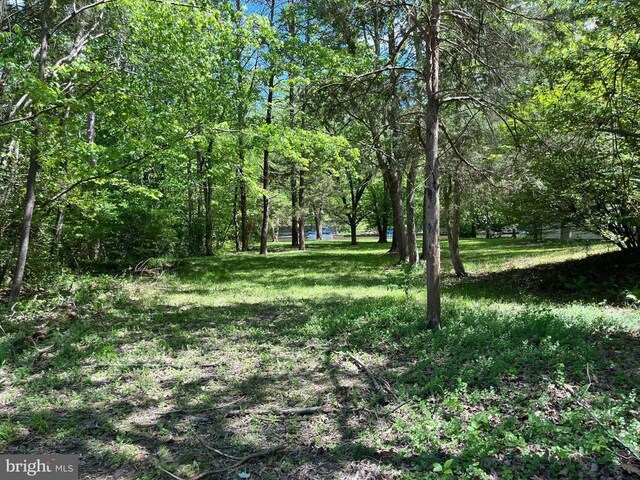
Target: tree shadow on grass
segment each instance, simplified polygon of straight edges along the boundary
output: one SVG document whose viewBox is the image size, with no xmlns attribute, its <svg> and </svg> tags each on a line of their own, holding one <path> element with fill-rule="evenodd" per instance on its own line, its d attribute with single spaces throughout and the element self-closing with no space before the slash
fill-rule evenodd
<svg viewBox="0 0 640 480">
<path fill-rule="evenodd" d="M 529 303 L 533 301 L 543 301 L 551 303 L 564 304 L 573 302 L 594 303 L 604 303 L 620 306 L 640 305 L 636 299 L 640 294 L 640 255 L 617 251 L 559 263 L 544 264 L 526 268 L 517 268 L 496 272 L 481 274 L 450 282 L 446 289 L 450 294 L 470 298 L 484 298 L 493 300 Z"/>
<path fill-rule="evenodd" d="M 529 306 L 513 309 L 461 302 L 453 286 L 444 305 L 445 328 L 436 332 L 425 330 L 422 305 L 404 301 L 391 294 L 373 299 L 355 299 L 333 293 L 322 298 L 266 301 L 259 304 L 240 301 L 222 306 L 184 305 L 123 301 L 104 311 L 86 311 L 74 319 L 56 325 L 46 338 L 32 342 L 32 334 L 10 330 L 0 343 L 7 380 L 1 387 L 3 431 L 6 453 L 52 451 L 83 453 L 97 480 L 120 470 L 122 478 L 157 478 L 165 476 L 152 465 L 155 456 L 184 477 L 228 461 L 205 449 L 195 436 L 228 453 L 241 456 L 284 442 L 283 453 L 251 462 L 246 468 L 260 478 L 390 478 L 402 471 L 429 478 L 434 463 L 453 458 L 457 474 L 470 475 L 469 468 L 510 472 L 518 478 L 557 477 L 563 470 L 584 478 L 601 478 L 617 473 L 608 452 L 619 447 L 574 400 L 590 380 L 591 386 L 583 398 L 610 429 L 617 433 L 633 422 L 634 392 L 640 389 L 640 341 L 636 332 L 597 313 L 590 317 L 582 311 Z M 238 256 L 232 267 L 225 258 L 202 261 L 202 271 L 178 271 L 177 280 L 213 286 L 198 293 L 216 295 L 213 288 L 262 268 L 281 269 L 297 277 L 299 269 L 318 268 L 327 262 L 310 255 L 306 263 L 293 259 Z M 372 402 L 373 390 L 368 378 L 339 357 L 342 350 L 367 358 L 373 375 L 389 380 L 404 406 L 393 413 Z M 227 418 L 227 410 L 328 405 L 336 409 L 331 413 L 308 417 L 248 414 Z M 350 279 L 351 285 L 372 286 L 369 276 L 391 261 L 373 253 L 360 256 L 361 270 Z M 339 253 L 329 268 L 338 268 L 351 255 Z M 217 277 L 208 269 L 228 265 L 228 276 Z M 236 469 L 225 477 L 238 478 Z"/>
</svg>

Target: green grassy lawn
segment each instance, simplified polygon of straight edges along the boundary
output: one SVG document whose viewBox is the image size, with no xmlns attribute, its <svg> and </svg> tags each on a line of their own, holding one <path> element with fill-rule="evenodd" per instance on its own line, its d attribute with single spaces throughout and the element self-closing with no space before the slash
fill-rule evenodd
<svg viewBox="0 0 640 480">
<path fill-rule="evenodd" d="M 611 250 L 602 244 L 533 244 L 521 239 L 462 240 L 462 253 L 471 278 L 444 277 L 443 329 L 435 332 L 424 329 L 424 291 L 420 271 L 395 267 L 395 260 L 378 243 L 310 242 L 306 252 L 291 251 L 285 244 L 274 245 L 269 256 L 230 253 L 182 261 L 175 271 L 152 277 L 90 277 L 61 280 L 49 296 L 29 302 L 2 322 L 0 349 L 0 452 L 53 452 L 82 454 L 81 478 L 169 479 L 163 469 L 187 480 L 209 469 L 224 469 L 237 462 L 219 453 L 240 457 L 281 445 L 282 450 L 208 477 L 236 479 L 243 471 L 259 479 L 452 478 L 546 479 L 551 478 L 629 478 L 640 471 L 637 455 L 640 441 L 640 316 L 631 300 L 640 276 L 625 278 L 626 293 L 613 281 L 600 288 L 587 280 L 548 276 L 549 263 L 581 260 Z M 323 410 L 311 415 L 283 415 L 261 410 L 318 406 Z M 529 280 L 552 281 L 550 291 Z M 444 251 L 445 271 L 451 270 Z M 360 369 L 354 357 L 367 367 Z"/>
</svg>

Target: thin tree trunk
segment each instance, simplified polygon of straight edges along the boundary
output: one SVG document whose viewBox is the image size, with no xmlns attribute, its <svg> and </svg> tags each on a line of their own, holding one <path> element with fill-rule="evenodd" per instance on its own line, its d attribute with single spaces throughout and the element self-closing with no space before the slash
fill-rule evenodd
<svg viewBox="0 0 640 480">
<path fill-rule="evenodd" d="M 399 261 L 404 262 L 409 261 L 409 249 L 403 203 L 402 180 L 402 172 L 398 164 L 397 153 L 398 147 L 396 143 L 400 135 L 398 120 L 400 108 L 400 98 L 398 94 L 398 73 L 393 68 L 390 72 L 390 98 L 385 107 L 385 121 L 389 124 L 391 135 L 391 144 L 387 153 L 390 162 L 388 176 L 392 199 L 392 207 L 394 230 Z M 388 47 L 391 64 L 394 64 L 398 53 L 398 47 L 396 41 L 396 20 L 392 15 L 388 31 Z"/>
<path fill-rule="evenodd" d="M 409 260 L 407 239 L 407 235 L 404 217 L 404 212 L 402 196 L 402 183 L 400 174 L 397 172 L 390 173 L 390 185 L 392 200 L 392 210 L 394 229 L 394 234 L 396 241 L 397 252 L 399 257 L 399 262 L 406 262 Z"/>
<path fill-rule="evenodd" d="M 233 212 L 233 217 L 234 239 L 234 248 L 236 253 L 240 251 L 240 238 L 238 219 L 238 207 L 239 187 L 239 183 L 238 168 L 236 171 L 236 183 L 234 189 Z"/>
<path fill-rule="evenodd" d="M 427 323 L 430 328 L 438 328 L 441 323 L 441 303 L 440 280 L 441 267 L 440 260 L 440 237 L 439 160 L 438 146 L 439 122 L 439 56 L 440 28 L 441 23 L 440 0 L 432 0 L 429 21 L 427 45 L 427 107 L 426 118 L 427 128 L 425 182 L 425 223 L 424 234 L 426 238 L 426 277 L 427 299 Z"/>
<path fill-rule="evenodd" d="M 33 122 L 33 139 L 29 159 L 29 169 L 27 178 L 21 234 L 18 247 L 18 257 L 8 304 L 13 305 L 19 300 L 22 286 L 28 253 L 31 227 L 36 198 L 35 193 L 37 177 L 39 166 L 39 155 L 40 131 L 37 118 Z M 46 68 L 48 52 L 49 29 L 48 24 L 51 7 L 51 0 L 44 0 L 41 18 L 39 61 L 39 80 L 46 83 Z"/>
<path fill-rule="evenodd" d="M 305 181 L 304 176 L 301 170 L 299 177 L 298 199 L 299 213 L 299 217 L 298 223 L 299 227 L 298 236 L 298 243 L 299 241 L 298 250 L 306 250 L 305 237 L 305 229 L 306 217 L 304 213 L 304 207 Z"/>
<path fill-rule="evenodd" d="M 295 162 L 292 167 L 291 176 L 291 209 L 292 213 L 291 224 L 291 243 L 292 247 L 301 247 L 300 236 L 300 222 L 298 208 L 298 200 L 299 194 L 297 186 L 298 168 Z M 289 85 L 289 107 L 290 127 L 296 129 L 295 112 L 295 106 L 296 100 L 294 80 L 294 76 L 290 70 L 288 73 Z M 296 25 L 293 16 L 289 19 L 288 28 L 290 38 L 295 38 L 296 32 Z M 289 6 L 294 7 L 294 0 L 289 0 Z M 304 249 L 304 239 L 302 239 L 302 249 Z M 295 61 L 292 57 L 291 62 Z"/>
<path fill-rule="evenodd" d="M 415 215 L 415 191 L 417 187 L 416 182 L 418 163 L 417 157 L 414 156 L 412 160 L 409 172 L 407 178 L 407 209 L 407 238 L 408 260 L 411 265 L 416 265 L 419 259 L 417 243 L 417 239 Z"/>
<path fill-rule="evenodd" d="M 188 198 L 187 209 L 187 223 L 188 221 L 187 229 L 188 241 L 187 246 L 189 254 L 193 254 L 195 250 L 194 247 L 194 236 L 193 219 L 194 211 L 193 190 L 192 161 L 190 155 L 189 157 L 187 167 L 187 173 L 188 181 L 187 194 Z"/>
<path fill-rule="evenodd" d="M 8 304 L 13 305 L 19 300 L 22 286 L 28 253 L 32 219 L 35 205 L 35 192 L 37 173 L 39 166 L 39 151 L 38 147 L 39 135 L 38 127 L 34 126 L 33 137 L 35 141 L 31 148 L 29 166 L 29 170 L 27 178 L 26 193 L 24 204 L 24 211 L 22 225 L 22 230 L 19 242 L 18 258 L 16 268 L 13 279 L 11 291 Z"/>
<path fill-rule="evenodd" d="M 54 234 L 52 239 L 50 253 L 52 257 L 55 257 L 58 250 L 58 247 L 61 241 L 62 237 L 63 228 L 65 212 L 65 205 L 57 206 L 56 220 L 54 230 Z"/>
<path fill-rule="evenodd" d="M 353 215 L 349 215 L 350 234 L 351 240 L 351 245 L 357 245 L 357 222 L 354 216 Z"/>
<path fill-rule="evenodd" d="M 213 238 L 213 228 L 212 205 L 212 188 L 213 190 L 212 180 L 209 175 L 209 170 L 206 166 L 204 169 L 205 178 L 203 181 L 204 205 L 205 213 L 205 238 L 204 242 L 205 246 L 205 255 L 210 256 L 213 254 L 213 248 L 212 244 Z M 204 157 L 200 160 L 205 167 L 207 161 Z"/>
<path fill-rule="evenodd" d="M 316 235 L 316 240 L 323 240 L 322 231 L 322 212 L 318 210 L 316 210 L 314 215 L 315 219 Z"/>
<path fill-rule="evenodd" d="M 241 226 L 241 250 L 244 252 L 249 251 L 250 235 L 248 221 L 247 203 L 246 182 L 243 169 L 240 169 L 241 180 L 240 185 L 240 204 Z"/>
<path fill-rule="evenodd" d="M 244 253 L 249 250 L 249 230 L 248 226 L 246 180 L 244 172 L 245 160 L 245 142 L 243 133 L 238 134 L 238 155 L 239 165 L 237 172 L 239 179 L 240 229 L 241 249 Z M 238 69 L 238 73 L 236 81 L 237 86 L 237 90 L 239 94 L 243 91 L 244 79 L 242 66 L 242 49 L 240 46 L 236 52 L 236 58 Z M 245 126 L 246 108 L 245 104 L 240 101 L 237 110 L 237 121 L 239 130 L 242 132 Z M 241 30 L 242 6 L 241 0 L 236 0 L 236 5 L 237 21 L 236 26 L 239 32 Z"/>
<path fill-rule="evenodd" d="M 453 176 L 449 176 L 447 187 L 444 192 L 444 210 L 446 214 L 448 243 L 453 267 L 456 276 L 461 277 L 467 276 L 460 254 L 459 242 L 460 234 L 460 217 L 461 183 L 458 177 L 457 169 Z"/>
<path fill-rule="evenodd" d="M 87 120 L 87 140 L 90 145 L 93 145 L 95 142 L 95 113 L 93 112 L 89 112 Z M 97 161 L 94 154 L 93 149 L 90 153 L 89 163 L 93 168 L 97 168 Z"/>
<path fill-rule="evenodd" d="M 298 196 L 297 183 L 297 169 L 294 164 L 292 169 L 291 178 L 291 205 L 292 209 L 291 226 L 292 237 L 291 242 L 292 247 L 299 247 L 298 231 L 299 227 L 297 205 Z"/>
<path fill-rule="evenodd" d="M 262 186 L 264 190 L 263 197 L 262 227 L 261 231 L 260 254 L 264 255 L 268 253 L 267 243 L 268 241 L 269 223 L 271 203 L 269 195 L 270 179 L 269 147 L 267 146 L 264 151 L 263 162 L 263 179 Z M 266 113 L 265 124 L 269 126 L 272 122 L 272 107 L 275 76 L 271 75 L 268 82 L 268 92 Z"/>
<path fill-rule="evenodd" d="M 267 246 L 268 240 L 269 224 L 271 205 L 269 194 L 270 180 L 270 153 L 268 144 L 264 150 L 263 161 L 263 180 L 262 184 L 264 192 L 263 197 L 262 225 L 260 243 L 260 254 L 265 255 L 269 252 Z M 265 125 L 269 126 L 272 122 L 273 94 L 274 96 L 275 75 L 272 73 L 269 77 L 267 87 L 268 87 L 266 108 Z M 275 8 L 275 0 L 270 0 L 269 19 L 270 26 L 274 26 Z"/>
<path fill-rule="evenodd" d="M 200 220 L 202 217 L 203 197 L 198 186 L 204 175 L 204 167 L 200 153 L 198 151 L 197 156 L 197 172 L 198 176 L 196 186 L 197 191 L 196 200 L 196 217 L 197 221 L 194 236 L 195 252 L 198 256 L 202 253 L 203 237 L 202 225 Z"/>
</svg>

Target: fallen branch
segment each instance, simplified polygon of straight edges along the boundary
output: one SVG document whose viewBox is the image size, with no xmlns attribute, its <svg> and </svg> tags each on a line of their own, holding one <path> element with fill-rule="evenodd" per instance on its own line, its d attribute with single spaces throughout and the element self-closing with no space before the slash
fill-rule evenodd
<svg viewBox="0 0 640 480">
<path fill-rule="evenodd" d="M 636 451 L 633 447 L 623 440 L 618 436 L 598 418 L 596 414 L 585 404 L 579 400 L 575 399 L 576 403 L 583 408 L 602 430 L 618 443 L 631 453 L 633 457 L 640 461 L 640 453 Z"/>
<path fill-rule="evenodd" d="M 228 411 L 225 415 L 227 417 L 233 417 L 251 415 L 309 415 L 321 413 L 333 413 L 341 411 L 354 411 L 353 407 L 338 408 L 322 406 L 312 406 L 314 407 L 292 408 L 255 409 L 241 409 Z"/>
<path fill-rule="evenodd" d="M 240 460 L 243 458 L 230 455 L 227 454 L 211 446 L 204 442 L 205 441 L 194 432 L 194 435 L 199 442 L 203 446 L 207 449 L 221 456 L 234 460 Z"/>
<path fill-rule="evenodd" d="M 347 354 L 348 358 L 363 372 L 365 373 L 371 382 L 382 399 L 383 403 L 387 403 L 389 394 L 391 393 L 389 387 L 386 388 L 382 386 L 376 377 L 358 358 L 351 354 Z"/>
<path fill-rule="evenodd" d="M 275 447 L 265 450 L 251 454 L 241 458 L 235 463 L 227 467 L 216 469 L 208 470 L 200 474 L 191 480 L 199 480 L 210 475 L 224 473 L 228 471 L 239 467 L 248 461 L 257 458 L 268 456 L 282 450 L 286 447 L 284 445 L 280 445 Z"/>
<path fill-rule="evenodd" d="M 206 413 L 212 410 L 219 410 L 227 408 L 240 402 L 246 399 L 244 396 L 239 398 L 231 401 L 221 405 L 216 406 L 197 409 L 192 409 L 178 408 L 166 411 L 161 414 L 163 415 L 169 415 L 178 413 L 195 414 Z"/>
</svg>

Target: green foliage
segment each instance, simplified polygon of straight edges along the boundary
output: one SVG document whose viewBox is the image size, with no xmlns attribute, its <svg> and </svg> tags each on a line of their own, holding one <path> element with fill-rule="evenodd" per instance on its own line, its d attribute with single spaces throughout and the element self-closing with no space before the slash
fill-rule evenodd
<svg viewBox="0 0 640 480">
<path fill-rule="evenodd" d="M 0 368 L 7 379 L 2 392 L 15 415 L 0 422 L 0 444 L 5 452 L 44 442 L 57 449 L 79 444 L 104 469 L 122 468 L 140 477 L 154 474 L 154 464 L 141 460 L 149 436 L 162 447 L 161 461 L 178 474 L 197 474 L 216 465 L 205 448 L 175 428 L 187 418 L 205 418 L 214 425 L 197 424 L 197 435 L 227 435 L 229 452 L 255 451 L 267 444 L 274 428 L 291 444 L 313 437 L 315 455 L 247 465 L 247 473 L 263 471 L 277 479 L 318 468 L 310 459 L 320 457 L 334 472 L 346 472 L 375 453 L 378 467 L 409 479 L 465 478 L 486 479 L 493 475 L 516 479 L 548 474 L 557 478 L 624 476 L 618 455 L 630 455 L 614 436 L 637 452 L 640 424 L 635 417 L 640 379 L 630 366 L 637 353 L 638 314 L 634 309 L 613 309 L 585 303 L 501 296 L 505 286 L 494 280 L 483 294 L 478 294 L 477 279 L 451 279 L 444 284 L 445 325 L 435 332 L 424 329 L 422 296 L 415 290 L 408 299 L 400 289 L 389 290 L 389 275 L 400 279 L 404 274 L 374 241 L 354 247 L 345 242 L 309 242 L 307 252 L 293 252 L 281 245 L 271 256 L 224 254 L 184 261 L 175 272 L 150 278 L 64 275 L 52 282 L 51 291 L 23 304 L 1 324 L 5 332 L 0 342 Z M 509 272 L 507 262 L 557 262 L 572 258 L 584 248 L 550 244 L 535 246 L 521 240 L 462 240 L 462 252 L 476 270 Z M 268 408 L 315 405 L 320 402 L 362 408 L 328 415 L 343 415 L 347 422 L 333 422 L 334 416 L 287 417 L 253 415 L 249 423 L 220 423 L 209 413 L 234 408 Z M 377 378 L 387 380 L 397 398 L 385 407 L 374 402 L 368 378 L 356 370 L 343 351 L 358 356 Z M 162 414 L 145 421 L 146 437 L 133 436 L 140 417 L 162 404 Z M 348 443 L 334 441 L 342 435 L 349 437 Z"/>
<path fill-rule="evenodd" d="M 600 2 L 585 2 L 566 8 L 564 21 L 556 25 L 537 61 L 537 80 L 529 102 L 523 106 L 521 114 L 527 121 L 522 140 L 526 146 L 526 158 L 529 162 L 530 180 L 521 185 L 520 204 L 548 223 L 577 225 L 602 235 L 622 248 L 638 248 L 640 218 L 637 211 L 638 198 L 638 128 L 636 110 L 639 72 L 637 62 L 633 60 L 638 38 L 638 30 L 632 19 L 637 15 L 637 7 L 630 2 L 617 6 Z"/>
</svg>

